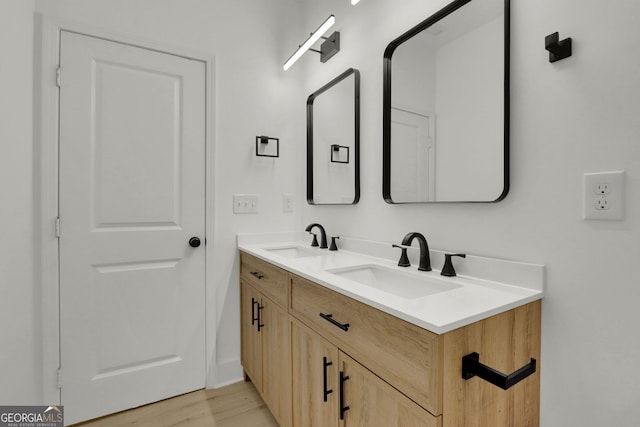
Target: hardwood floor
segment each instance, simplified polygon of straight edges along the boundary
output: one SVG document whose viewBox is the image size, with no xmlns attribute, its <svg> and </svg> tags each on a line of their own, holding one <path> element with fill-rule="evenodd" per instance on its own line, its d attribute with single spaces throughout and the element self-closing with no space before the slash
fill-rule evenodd
<svg viewBox="0 0 640 427">
<path fill-rule="evenodd" d="M 214 390 L 201 390 L 155 403 L 75 425 L 77 427 L 198 427 L 279 427 L 251 382 L 240 382 L 235 384 Z"/>
</svg>

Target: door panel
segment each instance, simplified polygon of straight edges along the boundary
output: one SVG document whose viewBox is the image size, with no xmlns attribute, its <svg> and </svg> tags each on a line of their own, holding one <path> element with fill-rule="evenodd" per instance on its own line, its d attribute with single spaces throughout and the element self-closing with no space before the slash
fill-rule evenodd
<svg viewBox="0 0 640 427">
<path fill-rule="evenodd" d="M 291 357 L 289 316 L 287 312 L 278 306 L 268 298 L 262 297 L 262 303 L 263 309 L 260 317 L 264 325 L 261 329 L 262 339 L 262 389 L 265 402 L 270 408 L 280 427 L 291 427 Z"/>
<path fill-rule="evenodd" d="M 67 421 L 72 423 L 155 401 L 204 387 L 205 373 L 204 298 L 205 250 L 188 246 L 190 236 L 198 236 L 204 241 L 205 165 L 205 64 L 168 54 L 64 31 L 61 36 L 60 145 L 60 258 L 62 397 Z"/>
<path fill-rule="evenodd" d="M 262 394 L 262 333 L 258 332 L 258 312 L 261 302 L 260 296 L 254 288 L 243 281 L 240 282 L 241 302 L 241 363 L 244 368 L 246 374 L 251 380 L 258 391 Z"/>
<path fill-rule="evenodd" d="M 292 370 L 293 420 L 293 427 L 338 427 L 338 373 L 340 368 L 338 364 L 338 349 L 315 332 L 296 321 L 291 321 Z"/>
<path fill-rule="evenodd" d="M 180 101 L 182 97 L 181 76 L 164 74 L 154 70 L 137 69 L 127 65 L 97 61 L 94 63 L 95 83 L 94 116 L 95 126 L 91 149 L 94 227 L 104 229 L 123 227 L 155 227 L 180 226 L 180 179 L 183 174 L 179 153 L 183 151 L 180 131 Z M 147 162 L 149 152 L 153 152 L 153 162 Z M 154 197 L 137 197 L 141 194 L 148 194 Z M 124 87 L 134 89 L 124 91 Z"/>
<path fill-rule="evenodd" d="M 344 353 L 339 352 L 340 368 L 343 373 L 344 384 L 343 389 L 344 421 L 340 424 L 344 427 L 442 427 L 442 416 L 434 416 Z"/>
<path fill-rule="evenodd" d="M 400 142 L 400 149 L 396 151 L 402 155 L 393 155 L 391 164 L 392 180 L 391 195 L 394 201 L 403 202 L 428 201 L 435 200 L 435 154 L 433 124 L 433 117 L 399 109 L 391 108 L 392 121 L 391 130 L 393 143 Z"/>
</svg>

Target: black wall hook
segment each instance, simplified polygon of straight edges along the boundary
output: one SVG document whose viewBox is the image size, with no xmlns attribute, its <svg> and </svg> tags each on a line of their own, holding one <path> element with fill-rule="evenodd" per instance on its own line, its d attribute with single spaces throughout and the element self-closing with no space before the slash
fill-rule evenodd
<svg viewBox="0 0 640 427">
<path fill-rule="evenodd" d="M 545 48 L 549 53 L 549 62 L 552 63 L 566 58 L 572 56 L 572 38 L 567 38 L 563 40 L 559 41 L 559 32 L 554 33 L 546 36 L 545 39 Z"/>
</svg>

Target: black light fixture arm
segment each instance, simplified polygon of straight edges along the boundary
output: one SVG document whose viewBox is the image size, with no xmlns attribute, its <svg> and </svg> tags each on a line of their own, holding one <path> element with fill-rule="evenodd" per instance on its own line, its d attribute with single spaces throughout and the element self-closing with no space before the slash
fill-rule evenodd
<svg viewBox="0 0 640 427">
<path fill-rule="evenodd" d="M 462 358 L 462 378 L 468 380 L 476 375 L 496 386 L 506 390 L 536 372 L 536 359 L 531 357 L 530 363 L 512 373 L 507 375 L 496 370 L 479 362 L 479 354 L 475 352 L 467 355 Z"/>
</svg>

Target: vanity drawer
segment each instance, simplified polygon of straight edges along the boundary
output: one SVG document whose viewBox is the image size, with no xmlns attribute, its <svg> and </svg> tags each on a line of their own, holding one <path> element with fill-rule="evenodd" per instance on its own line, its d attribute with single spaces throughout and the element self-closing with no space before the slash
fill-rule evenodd
<svg viewBox="0 0 640 427">
<path fill-rule="evenodd" d="M 240 277 L 245 281 L 253 285 L 259 291 L 277 303 L 286 308 L 288 304 L 288 286 L 287 282 L 288 272 L 282 269 L 251 255 L 241 252 L 241 258 Z"/>
<path fill-rule="evenodd" d="M 291 288 L 290 313 L 333 342 L 342 350 L 434 415 L 438 417 L 442 412 L 442 337 L 300 277 L 291 274 Z"/>
</svg>

